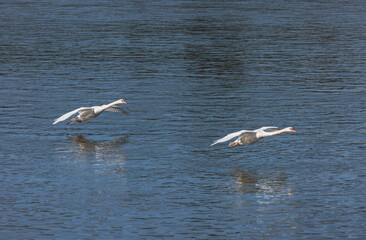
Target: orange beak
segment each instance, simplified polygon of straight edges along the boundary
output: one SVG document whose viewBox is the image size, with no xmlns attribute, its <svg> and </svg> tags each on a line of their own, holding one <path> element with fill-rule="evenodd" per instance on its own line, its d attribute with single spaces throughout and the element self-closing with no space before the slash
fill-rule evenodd
<svg viewBox="0 0 366 240">
<path fill-rule="evenodd" d="M 291 131 L 293 132 L 297 132 L 293 129 Z"/>
<path fill-rule="evenodd" d="M 122 102 L 123 104 L 127 104 L 123 99 Z"/>
</svg>

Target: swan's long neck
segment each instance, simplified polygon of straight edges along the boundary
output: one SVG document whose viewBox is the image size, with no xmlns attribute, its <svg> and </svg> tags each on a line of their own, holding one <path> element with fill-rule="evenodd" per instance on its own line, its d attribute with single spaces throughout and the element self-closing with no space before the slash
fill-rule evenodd
<svg viewBox="0 0 366 240">
<path fill-rule="evenodd" d="M 280 134 L 288 131 L 288 129 L 284 128 L 286 129 L 276 130 L 278 131 L 269 132 L 261 131 L 257 133 L 257 138 L 262 138 L 266 137 Z"/>
<path fill-rule="evenodd" d="M 120 102 L 122 101 L 118 100 L 116 101 L 115 101 L 111 103 L 105 105 L 99 106 L 96 108 L 95 107 L 95 111 L 94 109 L 95 113 L 100 113 L 113 106 L 122 103 Z"/>
<path fill-rule="evenodd" d="M 118 100 L 116 101 L 115 101 L 109 104 L 102 106 L 104 107 L 103 111 L 104 110 L 113 106 L 122 103 L 120 102 L 122 101 Z"/>
</svg>

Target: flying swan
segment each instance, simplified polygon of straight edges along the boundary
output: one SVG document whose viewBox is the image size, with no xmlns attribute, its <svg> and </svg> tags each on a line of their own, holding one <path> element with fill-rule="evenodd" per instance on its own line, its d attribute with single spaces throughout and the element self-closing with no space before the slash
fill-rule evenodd
<svg viewBox="0 0 366 240">
<path fill-rule="evenodd" d="M 241 145 L 246 145 L 254 143 L 261 139 L 265 137 L 271 136 L 279 134 L 286 132 L 296 132 L 292 127 L 288 127 L 280 130 L 279 131 L 277 127 L 271 126 L 267 126 L 254 130 L 243 130 L 226 135 L 226 136 L 215 141 L 210 145 L 212 146 L 219 143 L 225 142 L 235 137 L 239 136 L 234 142 L 230 142 L 229 147 L 235 147 Z"/>
<path fill-rule="evenodd" d="M 118 107 L 115 107 L 115 105 L 120 104 L 127 104 L 123 99 L 119 99 L 119 100 L 113 102 L 105 105 L 88 107 L 81 107 L 74 110 L 63 115 L 56 119 L 53 123 L 53 125 L 65 120 L 77 113 L 79 113 L 79 115 L 68 122 L 66 124 L 77 122 L 82 123 L 80 122 L 86 121 L 92 119 L 96 117 L 100 114 L 105 111 L 117 112 L 121 112 L 125 114 L 129 113 Z"/>
</svg>

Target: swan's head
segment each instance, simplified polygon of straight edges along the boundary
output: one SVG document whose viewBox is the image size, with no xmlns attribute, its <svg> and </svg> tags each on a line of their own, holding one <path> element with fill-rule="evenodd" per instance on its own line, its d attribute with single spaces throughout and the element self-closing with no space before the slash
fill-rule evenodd
<svg viewBox="0 0 366 240">
<path fill-rule="evenodd" d="M 123 99 L 119 99 L 121 100 L 117 100 L 122 104 L 127 104 Z"/>
<path fill-rule="evenodd" d="M 297 132 L 291 127 L 287 127 L 286 130 L 288 132 Z"/>
</svg>

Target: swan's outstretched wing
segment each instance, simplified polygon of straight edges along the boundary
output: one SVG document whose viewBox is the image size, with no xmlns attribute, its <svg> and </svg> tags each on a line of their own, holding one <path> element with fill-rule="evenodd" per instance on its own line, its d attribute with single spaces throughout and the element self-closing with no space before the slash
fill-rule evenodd
<svg viewBox="0 0 366 240">
<path fill-rule="evenodd" d="M 105 111 L 118 112 L 120 112 L 124 114 L 129 115 L 129 112 L 126 111 L 118 107 L 110 107 L 106 109 L 105 110 Z"/>
<path fill-rule="evenodd" d="M 269 131 L 273 130 L 271 131 L 276 130 L 278 130 L 278 127 L 272 126 L 266 126 L 262 127 L 258 129 L 254 130 L 255 132 L 260 131 L 271 130 Z"/>
<path fill-rule="evenodd" d="M 240 135 L 245 132 L 254 132 L 252 131 L 246 130 L 242 130 L 237 132 L 231 133 L 222 138 L 215 140 L 214 143 L 213 143 L 209 146 L 212 146 L 218 143 L 226 142 L 227 141 L 231 139 Z"/>
<path fill-rule="evenodd" d="M 55 120 L 53 124 L 53 125 L 58 123 L 59 122 L 63 121 L 67 119 L 73 115 L 79 112 L 79 111 L 93 109 L 90 107 L 81 107 L 79 108 L 74 110 L 63 115 L 56 119 Z"/>
</svg>

